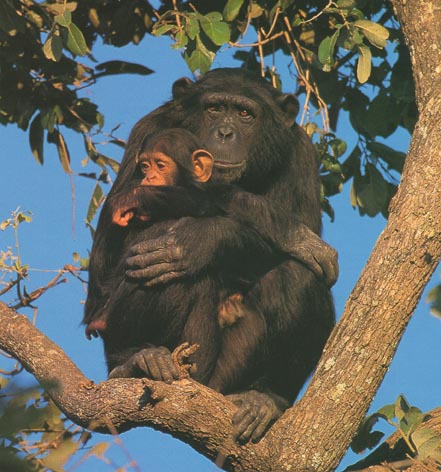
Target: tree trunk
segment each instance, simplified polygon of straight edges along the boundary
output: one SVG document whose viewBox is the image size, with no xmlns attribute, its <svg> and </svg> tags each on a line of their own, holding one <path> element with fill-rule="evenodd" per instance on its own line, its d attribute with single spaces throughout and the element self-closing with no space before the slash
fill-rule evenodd
<svg viewBox="0 0 441 472">
<path fill-rule="evenodd" d="M 392 1 L 411 52 L 419 117 L 412 139 L 398 191 L 392 202 L 387 226 L 381 235 L 363 272 L 346 305 L 342 318 L 332 334 L 310 386 L 301 401 L 286 413 L 271 431 L 272 450 L 277 451 L 280 467 L 273 470 L 290 470 L 289 464 L 295 464 L 295 471 L 313 469 L 326 472 L 337 466 L 359 426 L 388 368 L 401 338 L 426 284 L 441 258 L 441 64 L 441 7 L 435 2 L 425 2 L 414 0 Z"/>
</svg>

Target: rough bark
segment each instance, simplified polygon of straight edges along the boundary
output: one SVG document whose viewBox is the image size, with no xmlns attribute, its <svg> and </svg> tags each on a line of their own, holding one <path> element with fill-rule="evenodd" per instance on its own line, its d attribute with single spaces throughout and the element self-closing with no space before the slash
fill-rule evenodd
<svg viewBox="0 0 441 472">
<path fill-rule="evenodd" d="M 387 370 L 399 342 L 424 288 L 441 257 L 441 187 L 438 182 L 441 171 L 441 59 L 441 8 L 437 3 L 412 0 L 392 0 L 411 51 L 420 117 L 413 135 L 400 186 L 391 206 L 389 221 L 347 303 L 341 320 L 332 334 L 310 386 L 301 401 L 287 411 L 258 445 L 238 446 L 230 441 L 233 405 L 215 392 L 189 381 L 177 382 L 171 385 L 136 379 L 117 379 L 95 385 L 85 378 L 58 347 L 45 338 L 23 317 L 0 304 L 0 346 L 22 361 L 26 368 L 43 383 L 59 407 L 78 424 L 105 432 L 110 421 L 119 431 L 146 424 L 183 440 L 208 457 L 214 459 L 220 452 L 229 457 L 224 466 L 227 470 L 264 472 L 305 471 L 328 472 L 337 466 L 365 415 L 371 401 Z"/>
<path fill-rule="evenodd" d="M 373 397 L 385 374 L 407 325 L 425 286 L 441 258 L 441 187 L 438 182 L 441 171 L 441 41 L 440 33 L 441 9 L 435 2 L 404 1 L 392 0 L 410 48 L 416 86 L 419 117 L 412 139 L 398 192 L 392 202 L 389 219 L 357 284 L 348 300 L 341 320 L 332 334 L 311 384 L 302 400 L 285 414 L 272 430 L 273 448 L 279 451 L 280 468 L 273 470 L 290 470 L 290 464 L 295 464 L 295 470 L 307 470 L 311 467 L 318 471 L 329 471 L 336 467 L 360 424 Z"/>
<path fill-rule="evenodd" d="M 189 380 L 181 380 L 170 385 L 145 379 L 114 379 L 97 384 L 87 379 L 62 350 L 30 323 L 26 316 L 18 314 L 4 304 L 0 302 L 0 347 L 19 360 L 23 365 L 43 386 L 59 408 L 76 424 L 103 433 L 109 433 L 116 428 L 120 432 L 141 426 L 149 426 L 172 435 L 186 442 L 206 456 L 214 460 L 228 451 L 233 455 L 231 462 L 226 468 L 237 471 L 271 471 L 266 443 L 241 447 L 231 441 L 232 433 L 232 424 L 231 419 L 236 407 L 221 395 L 208 388 Z"/>
</svg>

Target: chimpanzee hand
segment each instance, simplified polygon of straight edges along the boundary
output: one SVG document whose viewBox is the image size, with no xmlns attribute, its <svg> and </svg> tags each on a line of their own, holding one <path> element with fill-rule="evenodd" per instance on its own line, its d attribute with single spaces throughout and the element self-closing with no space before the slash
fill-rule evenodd
<svg viewBox="0 0 441 472">
<path fill-rule="evenodd" d="M 109 374 L 108 378 L 118 378 L 147 377 L 156 381 L 162 381 L 168 383 L 179 379 L 179 372 L 170 352 L 166 347 L 161 346 L 159 347 L 151 347 L 145 348 L 136 353 L 123 364 L 114 368 Z"/>
<path fill-rule="evenodd" d="M 233 432 L 234 440 L 244 444 L 250 440 L 255 443 L 261 439 L 268 428 L 280 417 L 287 405 L 282 405 L 270 396 L 264 393 L 255 390 L 251 390 L 242 393 L 227 395 L 227 398 L 239 407 L 232 420 L 234 428 Z"/>
<path fill-rule="evenodd" d="M 317 235 L 311 231 L 305 226 L 301 225 L 298 229 L 294 239 L 289 245 L 282 245 L 282 249 L 288 252 L 290 255 L 304 263 L 317 276 L 323 279 L 328 287 L 333 286 L 337 280 L 339 272 L 338 261 L 338 254 L 336 250 L 325 242 Z"/>
<path fill-rule="evenodd" d="M 206 262 L 202 255 L 205 251 L 201 251 L 201 244 L 204 239 L 199 230 L 198 222 L 194 218 L 186 217 L 180 219 L 162 235 L 156 239 L 146 240 L 133 246 L 130 250 L 130 256 L 126 261 L 128 268 L 126 275 L 132 279 L 143 280 L 145 286 L 151 286 L 196 273 Z M 204 240 L 205 247 L 210 241 Z"/>
</svg>

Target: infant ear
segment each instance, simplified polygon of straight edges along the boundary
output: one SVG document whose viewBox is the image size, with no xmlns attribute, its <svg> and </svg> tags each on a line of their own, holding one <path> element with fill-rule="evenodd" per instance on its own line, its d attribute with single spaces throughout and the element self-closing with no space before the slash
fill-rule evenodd
<svg viewBox="0 0 441 472">
<path fill-rule="evenodd" d="M 203 183 L 208 181 L 211 177 L 214 163 L 214 159 L 212 155 L 207 151 L 202 149 L 194 151 L 192 155 L 193 173 L 195 181 L 201 182 Z"/>
</svg>

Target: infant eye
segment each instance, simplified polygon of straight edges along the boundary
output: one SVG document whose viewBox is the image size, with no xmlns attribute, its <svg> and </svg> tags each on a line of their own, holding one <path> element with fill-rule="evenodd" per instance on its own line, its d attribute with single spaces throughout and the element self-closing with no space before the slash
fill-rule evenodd
<svg viewBox="0 0 441 472">
<path fill-rule="evenodd" d="M 158 169 L 161 170 L 165 169 L 166 167 L 166 163 L 162 161 L 158 161 L 157 164 Z"/>
<path fill-rule="evenodd" d="M 144 174 L 151 168 L 150 164 L 144 161 L 145 162 L 141 162 L 140 165 L 141 172 Z"/>
</svg>

